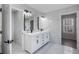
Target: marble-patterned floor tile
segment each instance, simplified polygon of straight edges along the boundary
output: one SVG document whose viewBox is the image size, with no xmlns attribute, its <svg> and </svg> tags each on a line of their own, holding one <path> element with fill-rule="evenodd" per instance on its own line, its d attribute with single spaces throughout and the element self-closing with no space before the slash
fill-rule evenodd
<svg viewBox="0 0 79 59">
<path fill-rule="evenodd" d="M 79 52 L 78 50 L 71 47 L 66 46 L 57 44 L 52 44 L 54 43 L 50 42 L 48 43 L 36 51 L 34 54 L 78 54 Z M 26 51 L 22 50 L 20 46 L 16 44 L 14 44 L 13 47 L 13 54 L 30 54 Z"/>
</svg>

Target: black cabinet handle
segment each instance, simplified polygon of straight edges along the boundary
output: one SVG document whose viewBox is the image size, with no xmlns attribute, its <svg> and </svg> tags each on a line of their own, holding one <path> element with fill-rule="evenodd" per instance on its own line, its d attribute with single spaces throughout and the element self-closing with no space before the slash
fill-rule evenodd
<svg viewBox="0 0 79 59">
<path fill-rule="evenodd" d="M 38 45 L 38 41 L 37 39 L 37 43 Z"/>
</svg>

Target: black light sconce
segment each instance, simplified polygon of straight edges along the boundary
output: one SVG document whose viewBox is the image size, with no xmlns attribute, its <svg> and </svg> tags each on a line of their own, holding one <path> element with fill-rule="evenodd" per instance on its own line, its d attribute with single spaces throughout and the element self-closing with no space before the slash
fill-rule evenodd
<svg viewBox="0 0 79 59">
<path fill-rule="evenodd" d="M 27 17 L 32 16 L 32 12 L 26 9 L 24 11 L 26 16 L 29 16 Z"/>
<path fill-rule="evenodd" d="M 40 16 L 41 21 L 42 20 L 46 20 L 47 18 L 44 16 Z"/>
<path fill-rule="evenodd" d="M 27 12 L 25 13 L 32 12 L 26 9 L 23 11 Z"/>
</svg>

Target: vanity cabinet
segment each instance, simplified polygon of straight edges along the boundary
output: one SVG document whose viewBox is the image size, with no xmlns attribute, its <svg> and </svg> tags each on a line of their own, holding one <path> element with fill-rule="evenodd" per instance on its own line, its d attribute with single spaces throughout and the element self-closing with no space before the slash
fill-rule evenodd
<svg viewBox="0 0 79 59">
<path fill-rule="evenodd" d="M 28 33 L 24 34 L 24 49 L 30 53 L 34 53 L 36 51 L 41 47 L 46 44 L 49 40 L 49 33 L 47 32 L 41 32 L 37 33 Z"/>
</svg>

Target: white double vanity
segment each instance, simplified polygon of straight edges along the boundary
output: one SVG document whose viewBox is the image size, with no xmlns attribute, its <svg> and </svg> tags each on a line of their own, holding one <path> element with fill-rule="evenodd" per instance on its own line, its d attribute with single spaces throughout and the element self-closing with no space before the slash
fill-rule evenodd
<svg viewBox="0 0 79 59">
<path fill-rule="evenodd" d="M 24 25 L 23 38 L 23 45 L 24 43 L 23 47 L 24 45 L 24 50 L 28 51 L 29 53 L 33 53 L 43 46 L 48 42 L 49 42 L 49 32 L 47 31 L 45 31 L 47 30 L 42 27 L 44 26 L 41 26 L 41 20 L 39 16 L 35 17 L 36 16 L 29 16 L 31 15 L 30 13 L 28 17 L 27 12 L 27 10 L 23 11 L 25 12 L 24 15 Z M 28 12 L 29 12 L 29 11 L 28 10 Z"/>
<path fill-rule="evenodd" d="M 44 45 L 49 41 L 49 32 L 45 31 L 41 32 L 31 33 L 28 33 L 24 32 L 24 50 L 28 51 L 30 53 L 34 53 L 36 51 Z"/>
</svg>

